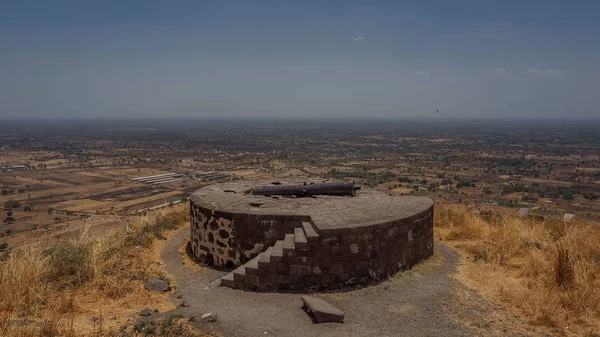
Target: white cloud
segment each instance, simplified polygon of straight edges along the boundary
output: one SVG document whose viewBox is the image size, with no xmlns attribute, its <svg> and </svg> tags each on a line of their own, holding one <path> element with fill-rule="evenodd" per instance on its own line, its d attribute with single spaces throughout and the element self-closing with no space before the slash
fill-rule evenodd
<svg viewBox="0 0 600 337">
<path fill-rule="evenodd" d="M 489 70 L 489 72 L 503 74 L 503 75 L 507 75 L 513 72 L 512 71 L 512 70 L 505 68 L 493 68 Z"/>
<path fill-rule="evenodd" d="M 559 69 L 548 69 L 544 70 L 544 72 L 545 75 L 557 76 L 561 76 L 565 75 L 565 72 Z"/>
<path fill-rule="evenodd" d="M 358 37 L 356 37 L 352 40 L 357 41 L 361 41 L 365 40 L 365 38 L 360 36 Z"/>
<path fill-rule="evenodd" d="M 425 77 L 429 76 L 431 73 L 427 70 L 419 70 L 418 72 L 417 70 L 417 75 Z"/>
<path fill-rule="evenodd" d="M 562 70 L 558 69 L 547 69 L 532 68 L 525 70 L 525 74 L 533 75 L 536 74 L 541 74 L 551 76 L 562 76 L 566 74 L 566 72 Z"/>
</svg>

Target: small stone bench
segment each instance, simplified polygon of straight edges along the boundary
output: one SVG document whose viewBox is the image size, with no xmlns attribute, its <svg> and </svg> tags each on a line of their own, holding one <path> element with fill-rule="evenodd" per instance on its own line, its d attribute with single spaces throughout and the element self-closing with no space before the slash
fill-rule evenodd
<svg viewBox="0 0 600 337">
<path fill-rule="evenodd" d="M 324 300 L 316 297 L 310 296 L 302 296 L 301 298 L 303 302 L 303 308 L 309 312 L 313 315 L 317 323 L 330 322 L 337 322 L 342 323 L 344 319 L 345 314 L 343 312 Z"/>
</svg>

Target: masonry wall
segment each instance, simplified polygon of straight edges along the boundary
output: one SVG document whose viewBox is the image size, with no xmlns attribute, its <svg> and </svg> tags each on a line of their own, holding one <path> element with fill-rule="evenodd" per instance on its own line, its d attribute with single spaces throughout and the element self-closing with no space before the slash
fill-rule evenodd
<svg viewBox="0 0 600 337">
<path fill-rule="evenodd" d="M 216 266 L 237 266 L 245 263 L 269 247 L 274 245 L 277 240 L 281 240 L 287 234 L 293 233 L 294 227 L 300 227 L 303 221 L 309 221 L 309 216 L 275 216 L 225 212 L 212 210 L 190 202 L 191 242 L 192 251 L 197 258 L 208 262 Z"/>
<path fill-rule="evenodd" d="M 357 227 L 342 228 L 326 231 L 320 231 L 315 227 L 319 236 L 317 240 L 308 242 L 308 248 L 286 252 L 282 260 L 261 267 L 255 275 L 244 275 L 242 279 L 236 279 L 234 287 L 250 290 L 266 291 L 279 290 L 303 290 L 307 288 L 327 288 L 382 279 L 398 271 L 408 268 L 433 254 L 433 205 L 424 211 L 407 218 Z M 311 221 L 307 216 L 269 216 L 249 214 L 239 214 L 208 210 L 191 202 L 191 249 L 198 258 L 206 259 L 218 266 L 236 266 L 241 265 L 284 238 L 285 234 L 294 233 L 294 228 L 301 228 L 303 221 Z"/>
<path fill-rule="evenodd" d="M 334 231 L 320 233 L 319 241 L 310 244 L 310 249 L 303 251 L 294 251 L 295 256 L 289 259 L 290 273 L 295 279 L 289 289 L 300 289 L 303 283 L 312 284 L 319 288 L 325 288 L 341 284 L 349 284 L 360 283 L 370 280 L 381 280 L 401 270 L 407 269 L 433 254 L 433 206 L 425 211 L 408 218 L 369 226 L 339 229 Z M 308 269 L 307 264 L 313 268 Z"/>
</svg>

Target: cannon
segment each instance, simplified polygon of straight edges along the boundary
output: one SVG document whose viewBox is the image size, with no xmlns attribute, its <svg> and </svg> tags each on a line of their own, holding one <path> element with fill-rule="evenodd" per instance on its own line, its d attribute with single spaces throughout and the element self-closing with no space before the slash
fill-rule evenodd
<svg viewBox="0 0 600 337">
<path fill-rule="evenodd" d="M 251 188 L 248 192 L 254 195 L 262 195 L 266 196 L 275 195 L 287 195 L 299 197 L 316 196 L 314 195 L 356 196 L 357 190 L 361 189 L 360 185 L 352 183 L 317 183 L 313 184 L 291 185 L 258 186 Z"/>
</svg>

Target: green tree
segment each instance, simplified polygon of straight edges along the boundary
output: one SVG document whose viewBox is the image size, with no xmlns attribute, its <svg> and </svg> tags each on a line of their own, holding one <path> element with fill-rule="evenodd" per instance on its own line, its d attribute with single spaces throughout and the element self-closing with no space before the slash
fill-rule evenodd
<svg viewBox="0 0 600 337">
<path fill-rule="evenodd" d="M 575 198 L 574 197 L 572 193 L 573 192 L 571 192 L 567 190 L 568 191 L 565 191 L 561 194 L 562 198 L 566 200 L 571 201 Z"/>
<path fill-rule="evenodd" d="M 10 209 L 17 208 L 21 207 L 21 203 L 19 201 L 10 199 L 11 200 L 6 201 L 4 205 L 5 209 L 9 210 Z"/>
</svg>

